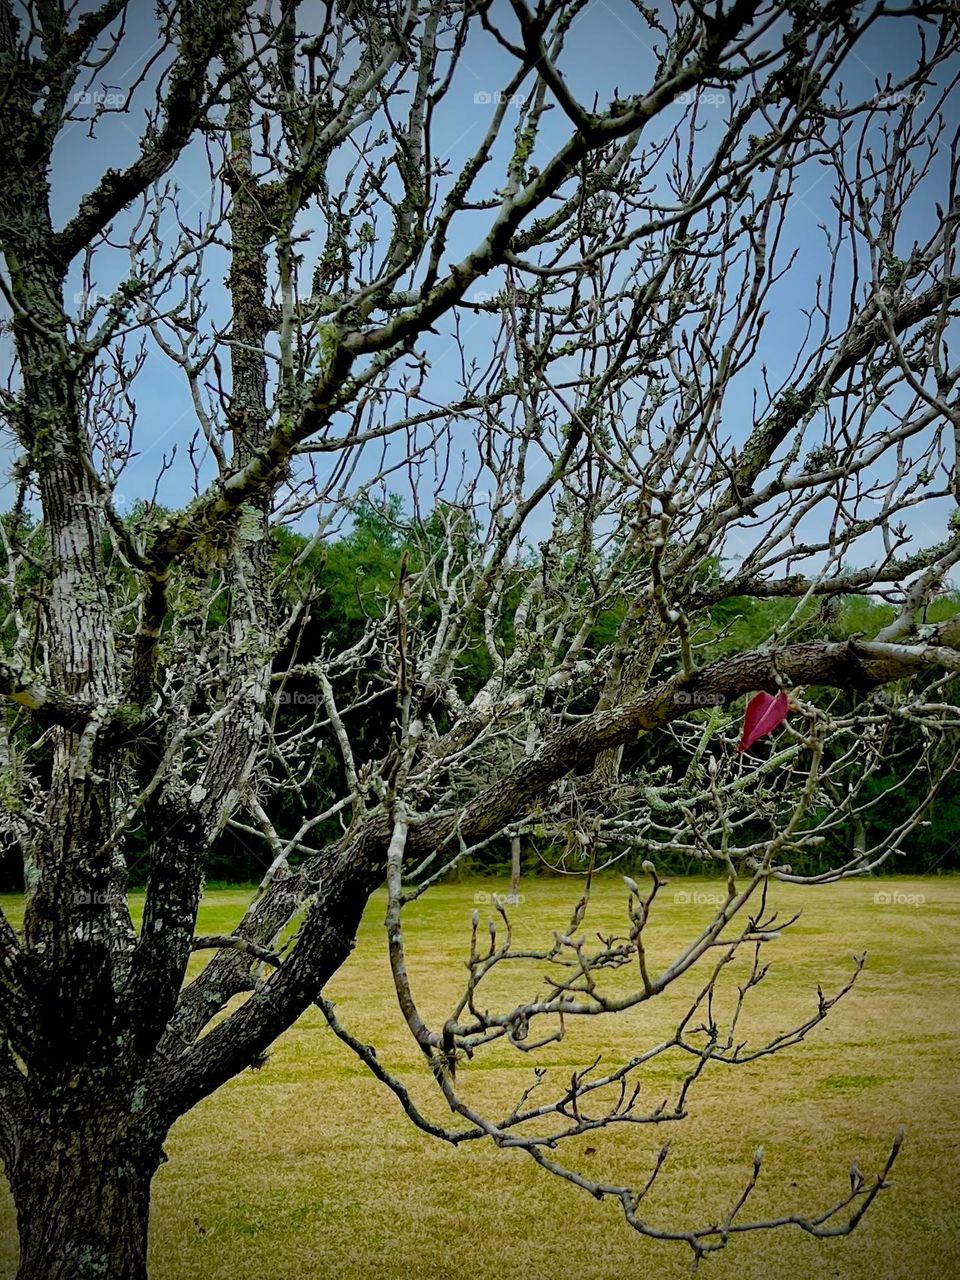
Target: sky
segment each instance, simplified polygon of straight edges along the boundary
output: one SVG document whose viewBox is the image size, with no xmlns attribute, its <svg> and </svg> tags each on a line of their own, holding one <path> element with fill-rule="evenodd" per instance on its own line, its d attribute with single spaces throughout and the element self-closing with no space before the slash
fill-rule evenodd
<svg viewBox="0 0 960 1280">
<path fill-rule="evenodd" d="M 51 197 L 55 223 L 62 226 L 106 167 L 121 168 L 136 157 L 145 106 L 152 102 L 156 77 L 164 61 L 149 66 L 159 47 L 152 4 L 133 0 L 122 46 L 110 65 L 76 90 L 80 107 L 92 112 L 98 102 L 113 105 L 145 69 L 149 69 L 126 114 L 106 114 L 91 137 L 82 121 L 66 127 L 58 141 L 51 171 Z M 160 500 L 175 507 L 188 499 L 195 480 L 184 443 L 197 424 L 183 375 L 153 345 L 136 384 L 136 452 L 116 490 L 120 510 L 153 492 L 158 471 L 167 464 L 159 490 Z M 596 94 L 602 105 L 619 91 L 624 97 L 648 85 L 655 64 L 650 30 L 628 0 L 591 0 L 571 27 L 563 67 L 570 88 L 587 104 Z M 777 287 L 764 336 L 763 359 L 774 382 L 793 365 L 803 307 L 810 304 L 812 280 L 825 268 L 821 223 L 832 221 L 830 174 L 812 167 L 803 173 L 789 211 L 788 240 L 797 253 L 796 263 Z M 482 33 L 468 44 L 453 91 L 436 120 L 433 154 L 446 156 L 455 169 L 482 138 L 496 100 L 508 78 L 512 59 Z M 851 97 L 869 96 L 877 82 L 904 74 L 913 55 L 901 22 L 872 29 L 842 73 Z M 184 152 L 169 178 L 179 191 L 179 216 L 186 223 L 199 223 L 216 200 L 204 151 L 197 142 Z M 111 241 L 96 254 L 93 289 L 107 295 L 129 272 L 129 260 L 123 245 L 133 219 L 122 215 L 114 225 Z M 449 332 L 442 332 L 425 346 L 432 363 L 431 398 L 456 397 L 454 348 Z M 733 386 L 724 409 L 724 427 L 737 441 L 746 435 L 758 373 Z M 227 259 L 221 250 L 206 256 L 208 321 L 223 327 L 228 319 L 227 298 L 221 282 Z M 455 224 L 448 251 L 451 260 L 461 257 L 484 232 L 490 213 L 465 214 Z M 925 200 L 910 209 L 904 223 L 907 233 L 923 240 L 935 223 L 933 204 Z M 481 353 L 492 337 L 493 320 L 483 316 L 466 319 L 461 339 Z M 716 102 L 701 101 L 705 147 L 722 125 L 726 103 L 719 94 Z M 547 152 L 566 136 L 565 120 L 556 110 L 548 117 L 539 146 Z M 88 301 L 78 261 L 68 287 L 68 298 L 79 310 Z M 917 537 L 941 539 L 943 526 L 916 515 Z M 948 204 L 946 155 L 936 165 L 941 203 Z M 495 0 L 494 11 L 506 26 L 510 20 L 509 0 Z M 663 127 L 690 107 L 681 103 L 670 109 Z M 165 235 L 176 235 L 172 212 L 164 218 Z M 15 454 L 8 435 L 5 440 L 8 465 Z M 209 459 L 202 478 L 214 475 Z"/>
</svg>

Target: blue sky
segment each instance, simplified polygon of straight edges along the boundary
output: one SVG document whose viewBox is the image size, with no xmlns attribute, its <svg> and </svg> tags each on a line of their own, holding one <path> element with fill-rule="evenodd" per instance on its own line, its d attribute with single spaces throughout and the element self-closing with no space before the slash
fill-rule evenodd
<svg viewBox="0 0 960 1280">
<path fill-rule="evenodd" d="M 160 499 L 173 506 L 189 499 L 193 478 L 184 443 L 196 424 L 183 374 L 150 343 L 149 357 L 136 383 L 137 451 L 117 489 L 124 505 L 152 492 L 161 460 L 178 444 L 178 456 L 163 478 Z M 562 64 L 569 86 L 588 104 L 596 94 L 603 105 L 618 91 L 627 96 L 647 86 L 655 64 L 651 34 L 628 0 L 592 0 L 572 26 Z M 802 308 L 811 302 L 813 278 L 827 266 L 820 223 L 831 218 L 829 171 L 810 167 L 802 176 L 789 211 L 787 240 L 797 252 L 796 265 L 777 286 L 765 333 L 762 357 L 774 382 L 787 371 L 795 358 Z M 62 225 L 105 168 L 125 166 L 136 156 L 144 106 L 151 102 L 160 60 L 134 98 L 127 115 L 105 115 L 92 139 L 81 122 L 65 128 L 54 154 L 50 187 L 55 221 Z M 509 79 L 511 58 L 482 32 L 469 43 L 453 91 L 436 119 L 434 154 L 447 156 L 455 169 L 478 143 L 488 125 L 493 100 Z M 887 23 L 873 29 L 846 65 L 842 76 L 852 98 L 867 97 L 890 73 L 896 78 L 906 71 L 914 55 L 904 22 Z M 158 48 L 151 6 L 134 3 L 122 47 L 109 66 L 76 90 L 89 92 L 91 107 L 128 87 Z M 214 197 L 206 156 L 198 141 L 184 152 L 169 179 L 179 188 L 180 217 L 188 223 L 200 222 Z M 448 331 L 423 344 L 432 364 L 430 398 L 456 397 L 451 358 L 455 351 Z M 724 427 L 737 441 L 746 435 L 759 373 L 732 386 L 725 406 Z M 210 322 L 223 325 L 229 315 L 221 282 L 227 256 L 210 250 L 204 262 Z M 94 288 L 106 294 L 130 272 L 125 250 L 104 246 L 96 253 Z M 456 222 L 449 246 L 450 260 L 460 258 L 482 234 L 492 215 L 464 213 Z M 932 200 L 923 200 L 909 210 L 903 223 L 908 234 L 920 240 L 930 233 L 935 217 Z M 491 335 L 493 322 L 485 317 L 467 317 L 463 337 L 481 354 Z M 558 110 L 549 114 L 538 147 L 551 151 L 567 134 L 567 124 Z M 700 144 L 707 149 L 723 119 L 723 104 L 700 104 L 704 128 Z M 124 214 L 115 224 L 112 241 L 122 247 L 133 218 Z M 938 163 L 939 200 L 948 204 L 946 155 Z M 917 537 L 939 539 L 944 533 L 917 516 Z M 69 296 L 82 305 L 81 264 L 77 262 Z M 507 27 L 512 20 L 508 0 L 497 0 L 495 11 Z M 502 165 L 486 179 L 485 189 L 493 191 L 503 179 Z M 662 123 L 664 128 L 689 107 L 677 103 Z M 170 215 L 163 223 L 172 240 L 176 226 Z M 501 162 L 510 141 L 510 128 L 498 153 Z"/>
</svg>

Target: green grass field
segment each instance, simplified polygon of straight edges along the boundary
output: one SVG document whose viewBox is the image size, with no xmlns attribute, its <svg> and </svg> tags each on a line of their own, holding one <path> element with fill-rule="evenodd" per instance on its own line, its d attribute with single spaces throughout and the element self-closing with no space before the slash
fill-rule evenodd
<svg viewBox="0 0 960 1280">
<path fill-rule="evenodd" d="M 702 1265 L 701 1274 L 720 1280 L 757 1280 L 781 1273 L 794 1279 L 895 1280 L 960 1277 L 960 1066 L 958 1020 L 960 879 L 882 879 L 822 888 L 776 887 L 774 904 L 785 913 L 804 907 L 801 921 L 766 952 L 773 971 L 751 998 L 742 1030 L 758 1042 L 813 1011 L 818 980 L 829 993 L 844 982 L 853 952 L 869 952 L 859 984 L 803 1044 L 753 1065 L 709 1069 L 692 1093 L 686 1121 L 603 1132 L 566 1151 L 569 1163 L 595 1176 L 641 1184 L 663 1139 L 672 1138 L 671 1154 L 645 1212 L 656 1223 L 701 1225 L 725 1213 L 743 1185 L 759 1142 L 767 1153 L 751 1216 L 824 1207 L 843 1193 L 854 1156 L 869 1176 L 882 1161 L 899 1124 L 908 1136 L 892 1182 L 853 1237 L 818 1243 L 793 1228 L 742 1237 Z M 521 1152 L 444 1145 L 414 1129 L 393 1098 L 338 1041 L 315 1010 L 280 1040 L 263 1070 L 246 1072 L 179 1122 L 166 1144 L 170 1160 L 156 1178 L 151 1238 L 152 1280 L 416 1280 L 432 1278 L 605 1280 L 620 1275 L 668 1280 L 689 1275 L 690 1251 L 640 1238 L 626 1226 L 615 1203 L 599 1203 L 540 1170 Z M 369 905 L 356 952 L 329 989 L 342 1021 L 409 1082 L 415 1097 L 440 1119 L 443 1110 L 402 1022 L 389 984 L 382 924 L 384 901 L 379 894 Z M 499 887 L 487 879 L 442 886 L 409 909 L 407 934 L 413 988 L 427 1016 L 440 1019 L 460 987 L 474 895 Z M 611 1066 L 659 1039 L 700 979 L 700 973 L 652 1003 L 616 1018 L 577 1019 L 564 1040 L 541 1054 L 562 1088 L 572 1070 L 601 1052 Z M 651 929 L 651 965 L 663 964 L 712 912 L 704 897 L 720 887 L 707 881 L 677 880 L 667 886 Z M 495 1114 L 514 1101 L 531 1078 L 531 1059 L 498 1045 L 459 1072 L 466 1097 Z M 579 890 L 575 881 L 528 880 L 515 919 L 516 938 L 538 944 L 566 923 Z M 595 888 L 593 926 L 625 932 L 623 882 L 611 877 Z M 201 914 L 201 932 L 228 931 L 247 895 L 233 890 L 208 893 Z M 669 1094 L 680 1064 L 658 1058 L 645 1078 L 642 1097 L 655 1102 Z M 5 1193 L 0 1208 L 0 1274 L 14 1275 L 16 1248 L 12 1209 Z M 489 991 L 489 1008 L 537 984 L 519 972 Z M 9 898 L 3 906 L 15 920 L 19 904 Z M 901 900 L 877 904 L 878 890 Z"/>
</svg>

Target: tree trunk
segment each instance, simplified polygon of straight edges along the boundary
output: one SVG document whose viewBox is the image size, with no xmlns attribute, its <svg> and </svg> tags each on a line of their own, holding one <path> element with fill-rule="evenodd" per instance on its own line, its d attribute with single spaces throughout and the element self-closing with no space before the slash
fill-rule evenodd
<svg viewBox="0 0 960 1280">
<path fill-rule="evenodd" d="M 515 899 L 519 892 L 519 888 L 521 869 L 521 844 L 519 836 L 514 835 L 511 840 L 511 874 L 510 893 L 511 897 Z"/>
<path fill-rule="evenodd" d="M 142 1143 L 120 1140 L 104 1118 L 71 1130 L 63 1126 L 45 1127 L 45 1131 L 24 1144 L 10 1179 L 17 1210 L 21 1256 L 16 1280 L 145 1280 L 148 1223 L 151 1179 L 162 1158 L 159 1144 L 149 1154 Z"/>
</svg>

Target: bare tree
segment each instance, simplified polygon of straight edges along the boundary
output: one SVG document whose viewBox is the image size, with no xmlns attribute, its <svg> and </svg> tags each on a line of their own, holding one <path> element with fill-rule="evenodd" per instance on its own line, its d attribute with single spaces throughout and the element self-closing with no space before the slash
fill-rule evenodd
<svg viewBox="0 0 960 1280">
<path fill-rule="evenodd" d="M 767 886 L 865 803 L 849 778 L 876 770 L 897 717 L 923 724 L 932 744 L 956 722 L 947 686 L 960 665 L 960 621 L 927 626 L 923 611 L 960 557 L 957 376 L 946 342 L 957 307 L 957 12 L 947 3 L 623 4 L 649 55 L 607 105 L 572 89 L 596 8 L 583 0 L 376 0 L 360 5 L 160 0 L 147 56 L 122 54 L 146 14 L 122 0 L 82 12 L 57 0 L 0 0 L 0 238 L 14 362 L 1 407 L 16 443 L 14 518 L 39 501 L 41 523 L 7 520 L 2 799 L 5 838 L 22 854 L 27 890 L 23 931 L 1 924 L 0 1146 L 20 1217 L 22 1280 L 144 1276 L 150 1183 L 174 1120 L 252 1062 L 313 1002 L 423 1129 L 453 1143 L 485 1138 L 618 1205 L 638 1233 L 683 1241 L 698 1258 L 742 1231 L 792 1224 L 820 1237 L 850 1232 L 883 1186 L 891 1162 L 827 1207 L 748 1220 L 761 1152 L 724 1220 L 682 1229 L 646 1219 L 644 1187 L 584 1176 L 558 1154 L 565 1139 L 622 1123 L 668 1126 L 684 1117 L 688 1091 L 713 1061 L 735 1064 L 797 1044 L 843 994 L 821 995 L 808 1020 L 755 1047 L 738 1038 L 740 1008 L 766 972 L 762 951 L 782 929 L 766 905 Z M 648 857 L 642 885 L 629 879 L 623 935 L 588 940 L 589 881 L 567 928 L 537 951 L 517 951 L 503 910 L 485 934 L 465 920 L 466 986 L 440 1025 L 422 1015 L 406 967 L 402 909 L 467 853 L 516 836 L 545 843 L 582 871 L 639 849 L 680 848 L 721 866 L 730 890 L 709 926 L 660 972 L 646 959 L 662 878 Z M 587 1064 L 553 1093 L 542 1069 L 508 1116 L 485 1116 L 465 1098 L 470 1059 L 499 1038 L 530 1053 L 586 1016 L 608 1016 L 654 998 L 698 964 L 703 986 L 672 1038 L 621 1064 Z M 407 496 L 402 569 L 357 644 L 298 656 L 312 601 L 307 556 L 387 488 Z M 347 957 L 370 893 L 387 882 L 385 973 L 453 1120 L 427 1118 L 321 994 Z M 121 512 L 118 497 L 160 411 L 140 393 L 144 370 L 165 365 L 184 379 L 194 417 L 157 469 L 194 485 L 188 502 Z M 262 841 L 267 867 L 260 890 L 229 936 L 196 936 L 205 855 L 228 823 Z M 49 174 L 58 141 L 101 163 L 103 139 L 150 102 L 132 161 L 105 171 L 64 219 L 53 208 Z M 794 600 L 793 614 L 758 649 L 707 659 L 708 610 L 735 595 Z M 811 623 L 810 601 L 861 593 L 894 601 L 898 617 L 877 639 L 830 640 Z M 759 690 L 791 692 L 794 721 L 770 758 L 737 754 L 734 701 Z M 672 1052 L 690 1065 L 673 1104 L 641 1105 L 636 1082 L 646 1062 Z M 498 1011 L 480 997 L 487 975 L 513 963 L 531 969 L 530 998 Z M 859 847 L 824 879 L 856 874 L 902 848 L 922 810 L 876 848 Z M 132 835 L 149 847 L 149 878 L 139 931 L 127 907 Z M 290 522 L 312 530 L 302 554 L 276 575 L 272 531 Z M 480 141 L 444 154 L 440 121 L 469 106 Z M 742 951 L 747 974 L 724 1012 L 719 978 Z M 802 209 L 815 176 L 832 212 L 813 219 Z M 316 691 L 309 715 L 284 700 L 293 679 Z M 487 666 L 479 689 L 464 681 L 463 657 L 478 650 Z M 186 201 L 180 182 L 206 167 L 203 201 Z M 333 750 L 340 785 L 308 786 Z M 386 731 L 374 751 L 355 726 L 376 715 Z M 280 800 L 303 814 L 293 835 L 277 830 Z M 504 78 L 475 92 L 478 57 Z M 198 977 L 183 985 L 195 950 L 215 952 Z M 766 336 L 787 295 L 793 323 Z M 852 705 L 805 690 L 853 690 Z M 879 47 L 897 56 L 865 79 Z M 664 771 L 665 742 L 686 765 Z"/>
</svg>

